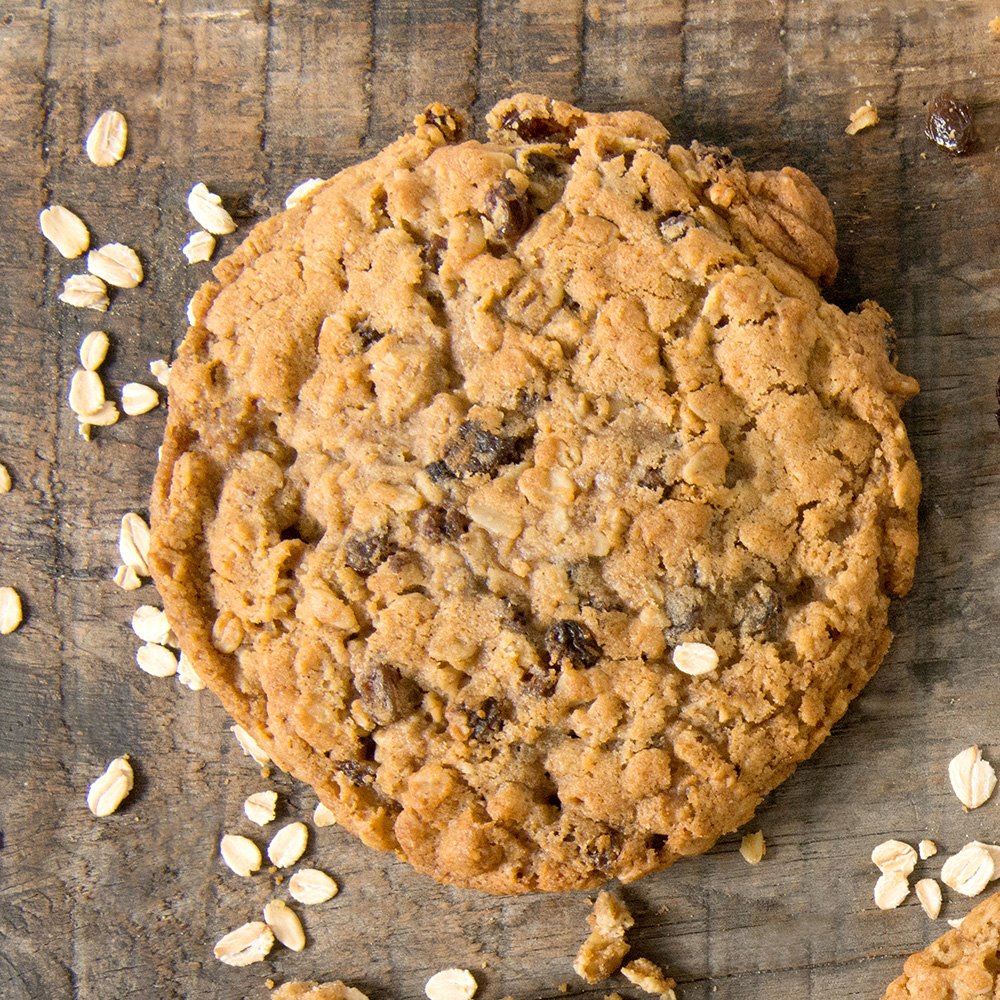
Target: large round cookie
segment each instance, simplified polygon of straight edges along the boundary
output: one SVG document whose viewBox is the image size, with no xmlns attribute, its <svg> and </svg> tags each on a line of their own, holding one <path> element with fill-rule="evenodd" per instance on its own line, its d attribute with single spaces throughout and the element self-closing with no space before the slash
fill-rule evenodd
<svg viewBox="0 0 1000 1000">
<path fill-rule="evenodd" d="M 887 357 L 888 316 L 873 302 L 846 316 L 818 291 L 836 272 L 832 214 L 817 188 L 799 171 L 749 172 L 724 149 L 670 145 L 664 127 L 643 113 L 595 114 L 526 94 L 493 108 L 488 142 L 463 141 L 459 116 L 435 105 L 379 156 L 339 173 L 299 205 L 258 226 L 194 299 L 192 323 L 171 374 L 169 422 L 152 501 L 154 574 L 180 643 L 203 679 L 278 764 L 311 784 L 347 830 L 443 881 L 500 893 L 592 887 L 614 876 L 627 881 L 705 849 L 749 818 L 762 797 L 816 749 L 886 653 L 888 594 L 908 589 L 914 566 L 919 478 L 898 409 L 918 389 Z"/>
</svg>

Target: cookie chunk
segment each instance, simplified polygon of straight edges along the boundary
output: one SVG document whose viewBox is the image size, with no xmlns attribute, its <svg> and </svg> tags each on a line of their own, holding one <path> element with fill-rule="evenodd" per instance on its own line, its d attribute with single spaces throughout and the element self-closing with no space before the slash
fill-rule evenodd
<svg viewBox="0 0 1000 1000">
<path fill-rule="evenodd" d="M 614 876 L 627 881 L 704 850 L 749 819 L 762 797 L 814 751 L 877 667 L 889 644 L 888 597 L 908 590 L 914 568 L 919 477 L 898 409 L 918 388 L 889 362 L 889 316 L 871 301 L 849 315 L 824 300 L 819 289 L 836 274 L 833 216 L 818 189 L 798 170 L 749 171 L 725 149 L 671 144 L 664 126 L 640 112 L 596 114 L 538 96 L 517 95 L 491 110 L 487 142 L 464 139 L 461 116 L 437 104 L 377 157 L 346 169 L 252 232 L 193 299 L 192 324 L 171 372 L 169 420 L 152 499 L 152 568 L 170 620 L 196 672 L 276 763 L 311 784 L 342 826 L 444 882 L 501 893 L 596 887 Z"/>
<path fill-rule="evenodd" d="M 997 976 L 1000 961 L 1000 892 L 975 907 L 962 921 L 959 927 L 946 933 L 922 951 L 912 955 L 905 961 L 903 974 L 887 987 L 883 1000 L 992 1000 L 1000 983 Z"/>
</svg>

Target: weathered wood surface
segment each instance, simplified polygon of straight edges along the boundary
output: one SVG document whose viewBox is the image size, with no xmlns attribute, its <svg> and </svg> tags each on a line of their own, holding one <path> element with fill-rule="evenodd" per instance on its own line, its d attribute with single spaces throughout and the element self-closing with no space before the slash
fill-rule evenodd
<svg viewBox="0 0 1000 1000">
<path fill-rule="evenodd" d="M 893 614 L 898 637 L 883 668 L 821 751 L 766 802 L 758 817 L 769 846 L 764 864 L 748 868 L 732 835 L 709 854 L 623 889 L 636 915 L 633 952 L 664 963 L 678 979 L 682 998 L 877 998 L 906 956 L 945 930 L 910 900 L 895 912 L 875 909 L 870 849 L 887 836 L 936 839 L 943 853 L 917 870 L 937 876 L 943 856 L 971 839 L 1000 840 L 1000 797 L 966 815 L 947 786 L 947 760 L 973 741 L 1000 758 L 997 622 L 1000 609 L 998 439 L 993 392 L 1000 363 L 997 249 L 1000 242 L 1000 46 L 986 30 L 995 4 L 935 1 L 874 7 L 849 0 L 341 0 L 328 4 L 161 0 L 10 2 L 0 13 L 0 346 L 0 459 L 12 470 L 14 491 L 0 498 L 0 581 L 22 591 L 27 620 L 0 644 L 0 995 L 11 1000 L 148 996 L 190 999 L 266 996 L 265 978 L 344 978 L 379 1000 L 419 998 L 427 975 L 448 964 L 474 969 L 483 999 L 544 997 L 639 993 L 622 979 L 588 988 L 570 970 L 589 906 L 584 894 L 500 900 L 442 887 L 332 829 L 315 831 L 307 860 L 334 873 L 343 889 L 335 901 L 302 911 L 310 944 L 300 955 L 277 949 L 266 963 L 238 971 L 215 962 L 210 947 L 227 929 L 254 917 L 276 888 L 271 874 L 241 881 L 222 867 L 215 849 L 222 831 L 250 832 L 240 810 L 248 792 L 274 786 L 290 818 L 312 809 L 312 793 L 278 774 L 266 782 L 234 745 L 215 700 L 138 672 L 129 620 L 135 606 L 156 600 L 151 587 L 127 595 L 112 584 L 120 515 L 145 508 L 164 412 L 126 419 L 84 443 L 64 400 L 82 334 L 103 327 L 115 345 L 103 374 L 110 389 L 148 377 L 148 361 L 169 355 L 184 332 L 183 306 L 210 266 L 184 264 L 187 189 L 201 179 L 237 208 L 241 230 L 221 243 L 226 252 L 302 178 L 328 175 L 389 141 L 425 103 L 438 98 L 480 117 L 496 98 L 530 88 L 596 108 L 637 107 L 663 118 L 676 137 L 728 144 L 752 166 L 799 165 L 828 193 L 839 225 L 842 270 L 831 296 L 844 306 L 874 297 L 895 315 L 901 368 L 919 378 L 924 391 L 905 411 L 924 478 L 918 582 Z M 139 288 L 116 293 L 106 318 L 56 301 L 63 278 L 83 265 L 61 259 L 38 235 L 36 215 L 48 202 L 62 202 L 86 219 L 96 246 L 115 239 L 139 248 L 148 277 Z M 972 156 L 949 159 L 921 135 L 926 100 L 946 88 L 973 103 L 981 139 Z M 120 752 L 135 759 L 137 788 L 119 814 L 96 822 L 83 805 L 87 784 Z M 113 169 L 93 168 L 81 151 L 88 127 L 106 106 L 122 109 L 131 127 L 127 156 Z M 850 111 L 870 98 L 883 122 L 853 138 L 843 132 Z M 943 916 L 960 916 L 973 904 L 950 893 Z"/>
</svg>

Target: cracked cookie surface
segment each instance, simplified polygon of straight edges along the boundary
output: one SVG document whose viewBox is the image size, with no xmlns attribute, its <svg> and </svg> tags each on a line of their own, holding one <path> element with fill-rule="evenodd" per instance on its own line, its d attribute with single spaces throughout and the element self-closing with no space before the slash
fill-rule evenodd
<svg viewBox="0 0 1000 1000">
<path fill-rule="evenodd" d="M 312 784 L 343 827 L 443 881 L 498 893 L 594 887 L 613 877 L 630 880 L 705 849 L 749 819 L 762 797 L 816 749 L 886 653 L 888 596 L 908 590 L 914 568 L 919 477 L 898 409 L 918 388 L 889 363 L 889 318 L 874 302 L 846 315 L 819 293 L 836 272 L 835 231 L 827 201 L 800 171 L 749 172 L 724 149 L 673 145 L 661 124 L 641 113 L 593 114 L 534 95 L 517 95 L 492 109 L 488 142 L 463 140 L 461 117 L 437 104 L 376 158 L 344 170 L 291 209 L 259 225 L 193 300 L 193 321 L 171 373 L 169 421 L 152 500 L 152 568 L 170 620 L 197 672 L 276 763 Z M 695 676 L 677 668 L 672 652 L 695 649 L 710 669 Z"/>
</svg>

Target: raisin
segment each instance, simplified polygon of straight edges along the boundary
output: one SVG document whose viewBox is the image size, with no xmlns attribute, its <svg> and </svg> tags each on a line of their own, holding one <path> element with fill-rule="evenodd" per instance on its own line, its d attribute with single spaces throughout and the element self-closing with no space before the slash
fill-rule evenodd
<svg viewBox="0 0 1000 1000">
<path fill-rule="evenodd" d="M 432 271 L 437 272 L 442 262 L 442 253 L 447 249 L 448 243 L 447 239 L 443 236 L 439 234 L 434 234 L 428 243 L 422 246 L 420 251 L 422 260 Z"/>
<path fill-rule="evenodd" d="M 642 488 L 661 492 L 666 489 L 667 483 L 661 468 L 657 467 L 652 467 L 647 469 L 638 481 L 637 485 Z"/>
<path fill-rule="evenodd" d="M 547 142 L 568 143 L 575 134 L 575 130 L 552 119 L 531 117 L 521 118 L 518 110 L 512 110 L 503 118 L 500 128 L 514 131 L 521 140 L 532 143 Z"/>
<path fill-rule="evenodd" d="M 470 522 L 468 517 L 459 509 L 450 505 L 437 505 L 425 508 L 418 513 L 415 520 L 416 529 L 430 542 L 440 542 L 446 540 L 456 540 L 468 529 Z"/>
<path fill-rule="evenodd" d="M 387 530 L 383 529 L 374 529 L 361 535 L 354 535 L 346 541 L 344 547 L 345 563 L 351 569 L 364 576 L 370 575 L 391 554 L 392 546 Z"/>
<path fill-rule="evenodd" d="M 362 346 L 362 351 L 366 350 L 374 343 L 381 339 L 384 335 L 384 333 L 376 329 L 366 320 L 355 326 L 354 331 L 360 338 Z"/>
<path fill-rule="evenodd" d="M 672 623 L 664 630 L 666 641 L 671 644 L 677 643 L 685 632 L 689 631 L 697 625 L 702 615 L 702 609 L 699 591 L 692 587 L 677 587 L 665 593 L 664 608 Z"/>
<path fill-rule="evenodd" d="M 433 483 L 440 485 L 442 483 L 455 478 L 455 474 L 451 471 L 445 462 L 440 460 L 430 463 L 424 470 Z"/>
<path fill-rule="evenodd" d="M 609 828 L 605 832 L 595 836 L 582 847 L 582 855 L 597 869 L 603 871 L 610 869 L 620 854 L 624 843 L 623 835 L 619 831 Z"/>
<path fill-rule="evenodd" d="M 454 475 L 459 476 L 483 473 L 493 476 L 501 466 L 519 461 L 525 445 L 524 439 L 495 434 L 482 428 L 476 421 L 466 421 L 461 424 L 446 446 L 444 460 L 447 469 Z"/>
<path fill-rule="evenodd" d="M 537 151 L 530 151 L 525 158 L 525 169 L 534 177 L 540 180 L 551 180 L 557 178 L 563 173 L 564 162 L 551 155 Z"/>
<path fill-rule="evenodd" d="M 331 761 L 332 767 L 344 774 L 353 785 L 360 787 L 369 787 L 374 783 L 376 768 L 375 764 L 368 761 L 347 760 Z"/>
<path fill-rule="evenodd" d="M 781 596 L 772 588 L 763 582 L 759 582 L 736 603 L 735 614 L 741 634 L 755 635 L 767 630 L 775 623 L 782 607 Z"/>
<path fill-rule="evenodd" d="M 542 697 L 550 697 L 556 689 L 558 681 L 558 672 L 554 670 L 540 670 L 533 670 L 524 678 L 523 683 L 525 691 L 529 696 Z"/>
<path fill-rule="evenodd" d="M 504 714 L 499 702 L 495 698 L 489 697 L 476 709 L 468 708 L 464 709 L 467 720 L 470 738 L 478 742 L 486 742 L 499 733 L 503 727 L 504 719 Z"/>
<path fill-rule="evenodd" d="M 974 142 L 974 130 L 970 106 L 949 93 L 943 93 L 934 97 L 929 103 L 927 121 L 924 131 L 926 136 L 937 145 L 953 155 L 960 155 L 968 152 Z"/>
<path fill-rule="evenodd" d="M 365 711 L 379 725 L 388 725 L 410 712 L 419 700 L 419 690 L 412 680 L 402 676 L 396 667 L 384 664 L 370 664 L 362 667 L 355 679 L 355 684 Z"/>
<path fill-rule="evenodd" d="M 508 247 L 512 247 L 528 229 L 532 221 L 530 206 L 526 196 L 521 194 L 510 180 L 505 178 L 488 190 L 485 199 L 486 212 L 493 224 L 496 234 Z"/>
<path fill-rule="evenodd" d="M 589 668 L 594 666 L 603 654 L 601 649 L 587 626 L 574 620 L 562 620 L 555 623 L 545 634 L 545 645 L 554 666 L 564 658 L 570 661 L 571 666 L 582 668 Z"/>
</svg>

